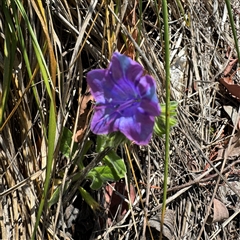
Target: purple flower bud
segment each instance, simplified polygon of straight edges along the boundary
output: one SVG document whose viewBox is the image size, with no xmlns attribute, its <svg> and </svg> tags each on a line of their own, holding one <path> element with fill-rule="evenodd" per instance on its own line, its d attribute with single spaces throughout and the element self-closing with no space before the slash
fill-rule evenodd
<svg viewBox="0 0 240 240">
<path fill-rule="evenodd" d="M 91 89 L 91 93 L 96 100 L 96 104 L 94 113 L 91 124 L 91 129 L 94 134 L 106 134 L 117 131 L 122 132 L 128 139 L 133 141 L 139 145 L 147 145 L 152 135 L 155 117 L 160 115 L 161 110 L 157 99 L 155 80 L 149 75 L 143 75 L 143 67 L 138 63 L 134 61 L 130 58 L 117 52 L 115 52 L 107 69 L 98 69 L 88 72 L 87 77 L 87 81 Z"/>
</svg>

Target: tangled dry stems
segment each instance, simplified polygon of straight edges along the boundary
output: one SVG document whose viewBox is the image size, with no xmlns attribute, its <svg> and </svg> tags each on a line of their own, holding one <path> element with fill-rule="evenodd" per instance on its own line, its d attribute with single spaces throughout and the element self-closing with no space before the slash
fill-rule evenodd
<svg viewBox="0 0 240 240">
<path fill-rule="evenodd" d="M 224 1 L 182 1 L 188 21 L 184 20 L 175 1 L 169 2 L 169 13 L 171 41 L 171 51 L 172 99 L 178 101 L 178 125 L 172 129 L 169 177 L 168 208 L 165 225 L 173 230 L 164 232 L 166 239 L 239 239 L 239 210 L 239 193 L 236 182 L 240 175 L 234 175 L 234 181 L 228 167 L 239 170 L 239 154 L 232 157 L 225 156 L 214 162 L 212 156 L 218 153 L 218 149 L 226 143 L 231 146 L 229 139 L 233 133 L 234 124 L 222 107 L 228 105 L 237 108 L 237 103 L 220 86 L 218 80 L 229 62 L 231 57 L 235 57 L 234 44 Z M 64 126 L 75 132 L 79 126 L 80 106 L 77 101 L 88 92 L 85 78 L 87 71 L 93 68 L 106 67 L 113 51 L 117 50 L 130 54 L 134 57 L 139 56 L 138 60 L 145 66 L 146 70 L 156 78 L 160 100 L 164 102 L 164 73 L 162 32 L 163 33 L 162 19 L 158 22 L 156 6 L 152 1 L 144 1 L 141 19 L 139 6 L 133 1 L 123 1 L 117 14 L 114 13 L 114 1 L 63 1 L 57 0 L 48 5 L 44 2 L 44 7 L 58 68 L 56 88 L 56 104 L 59 136 Z M 1 150 L 0 155 L 1 172 L 0 219 L 1 228 L 0 233 L 1 239 L 30 239 L 34 226 L 45 177 L 47 142 L 44 129 L 47 129 L 49 101 L 41 74 L 37 73 L 33 83 L 36 88 L 39 101 L 38 107 L 31 86 L 23 96 L 29 82 L 21 52 L 18 48 L 15 61 L 9 99 L 5 116 L 9 115 L 17 104 L 17 109 L 2 130 L 0 137 Z M 106 223 L 107 209 L 102 209 L 94 213 L 79 196 L 73 183 L 51 208 L 45 210 L 37 232 L 37 239 L 76 239 L 145 239 L 158 239 L 160 233 L 152 226 L 149 231 L 149 222 L 158 219 L 161 206 L 163 176 L 164 140 L 154 136 L 148 147 L 130 149 L 137 182 L 132 178 L 123 180 L 132 182 L 134 188 L 139 187 L 131 208 L 119 219 L 114 215 L 111 223 Z M 49 194 L 52 194 L 59 176 L 63 176 L 60 184 L 66 184 L 65 180 L 75 173 L 74 158 L 64 158 L 60 152 L 56 151 Z M 31 0 L 24 5 L 42 48 L 46 39 Z M 228 219 L 212 223 L 214 212 L 212 204 L 215 198 L 227 205 L 230 214 Z M 36 69 L 36 58 L 32 49 L 31 40 L 27 31 L 23 31 L 32 70 Z M 1 11 L 1 40 L 0 69 L 3 76 L 3 58 L 4 26 L 6 19 Z M 231 1 L 237 30 L 239 35 L 239 1 Z M 104 187 L 97 192 L 89 191 L 104 208 Z M 76 155 L 83 151 L 83 140 L 94 137 L 86 129 Z M 99 222 L 99 215 L 105 213 L 104 222 Z M 46 59 L 49 63 L 49 54 L 45 53 Z M 25 23 L 21 21 L 21 26 L 24 30 Z M 94 154 L 94 148 L 87 154 Z M 143 26 L 138 27 L 140 19 Z M 82 182 L 87 188 L 88 182 Z M 69 194 L 72 198 L 65 198 Z"/>
</svg>

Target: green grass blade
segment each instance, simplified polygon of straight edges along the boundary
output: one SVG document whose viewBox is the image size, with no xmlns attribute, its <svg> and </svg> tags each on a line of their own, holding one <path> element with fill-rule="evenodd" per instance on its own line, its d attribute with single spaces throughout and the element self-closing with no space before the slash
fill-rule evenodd
<svg viewBox="0 0 240 240">
<path fill-rule="evenodd" d="M 43 55 L 42 50 L 40 47 L 37 39 L 32 28 L 29 20 L 25 10 L 23 6 L 19 0 L 15 0 L 15 2 L 25 22 L 29 32 L 32 39 L 33 46 L 36 56 L 40 69 L 48 94 L 52 102 L 54 100 L 53 97 L 51 87 L 49 83 L 49 81 L 51 78 L 50 73 Z"/>
<path fill-rule="evenodd" d="M 46 178 L 44 184 L 44 189 L 42 197 L 40 203 L 36 219 L 36 222 L 34 227 L 34 231 L 31 239 L 34 240 L 36 235 L 36 233 L 44 207 L 47 202 L 48 198 L 48 192 L 51 179 L 52 168 L 54 157 L 55 142 L 56 128 L 56 127 L 55 106 L 53 102 L 54 101 L 51 101 L 50 106 L 49 122 L 48 139 L 48 148 L 47 161 L 46 174 Z"/>
<path fill-rule="evenodd" d="M 24 38 L 19 21 L 17 12 L 16 5 L 12 4 L 11 7 L 14 14 L 14 20 L 16 27 L 17 36 L 19 45 L 24 61 L 30 81 L 27 87 L 27 89 L 31 86 L 32 86 L 32 90 L 35 98 L 42 122 L 44 122 L 44 115 L 41 108 L 40 107 L 40 100 L 37 91 L 36 87 L 34 84 L 34 78 L 35 74 L 32 72 L 31 67 L 30 61 L 29 60 Z M 47 131 L 44 124 L 42 124 L 45 138 L 47 138 Z M 38 66 L 36 66 L 35 71 L 35 73 L 38 71 Z"/>
<path fill-rule="evenodd" d="M 230 22 L 234 38 L 235 46 L 236 44 L 236 49 L 238 57 L 238 61 L 240 64 L 240 52 L 238 44 L 238 40 L 236 31 L 233 17 L 231 7 L 230 1 L 229 0 L 225 0 L 227 7 L 228 13 L 230 20 Z"/>
<path fill-rule="evenodd" d="M 164 24 L 164 37 L 165 61 L 166 81 L 166 113 L 165 111 L 166 119 L 166 125 L 165 146 L 165 158 L 164 171 L 163 202 L 162 208 L 161 223 L 161 230 L 160 239 L 162 239 L 163 228 L 164 218 L 166 208 L 167 192 L 167 182 L 168 174 L 169 154 L 169 146 L 170 138 L 169 140 L 170 130 L 170 48 L 168 19 L 168 15 L 167 0 L 163 0 L 162 3 L 162 8 Z"/>
<path fill-rule="evenodd" d="M 48 139 L 47 143 L 48 147 L 47 160 L 46 172 L 46 176 L 44 184 L 44 189 L 42 197 L 39 206 L 33 233 L 32 235 L 32 239 L 35 239 L 36 234 L 45 204 L 47 203 L 49 185 L 50 185 L 52 169 L 54 160 L 55 141 L 56 129 L 56 109 L 54 95 L 54 90 L 52 90 L 49 80 L 51 80 L 51 76 L 43 55 L 42 51 L 38 43 L 37 39 L 31 26 L 30 22 L 23 6 L 19 0 L 15 0 L 16 5 L 22 16 L 26 24 L 29 33 L 31 37 L 34 50 L 45 85 L 48 94 L 50 99 L 49 121 L 48 128 Z"/>
<path fill-rule="evenodd" d="M 3 11 L 6 19 L 5 24 L 5 31 L 4 52 L 4 62 L 3 83 L 3 89 L 2 96 L 0 96 L 0 127 L 2 126 L 4 119 L 4 114 L 5 110 L 11 83 L 13 70 L 14 61 L 16 50 L 16 38 L 15 29 L 12 20 L 10 16 L 10 10 L 8 7 L 6 2 L 4 0 L 3 7 Z"/>
</svg>

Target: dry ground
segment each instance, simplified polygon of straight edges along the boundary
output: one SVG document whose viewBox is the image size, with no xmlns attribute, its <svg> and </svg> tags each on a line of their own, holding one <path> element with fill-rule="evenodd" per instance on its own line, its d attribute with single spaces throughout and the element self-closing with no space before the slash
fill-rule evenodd
<svg viewBox="0 0 240 240">
<path fill-rule="evenodd" d="M 171 146 L 168 185 L 168 201 L 164 231 L 165 239 L 240 239 L 240 197 L 240 174 L 239 112 L 238 83 L 240 79 L 237 71 L 236 54 L 226 6 L 224 0 L 169 0 L 169 19 L 171 46 L 171 62 L 172 100 L 178 101 L 177 124 L 171 131 Z M 161 10 L 157 10 L 155 1 L 142 1 L 142 12 L 139 6 L 141 1 L 88 1 L 66 1 L 56 0 L 47 5 L 47 1 L 43 1 L 43 7 L 48 25 L 48 30 L 57 64 L 58 71 L 55 85 L 57 126 L 59 136 L 64 127 L 77 132 L 78 146 L 76 157 L 83 153 L 83 144 L 88 138 L 95 142 L 96 137 L 89 132 L 89 117 L 91 102 L 86 84 L 86 74 L 90 69 L 106 67 L 113 51 L 118 50 L 138 59 L 148 72 L 154 76 L 157 82 L 159 99 L 163 103 L 165 95 L 163 25 Z M 21 49 L 18 42 L 13 68 L 13 75 L 5 114 L 6 124 L 1 128 L 0 145 L 0 239 L 30 239 L 33 231 L 40 199 L 43 193 L 43 185 L 45 178 L 46 156 L 48 149 L 47 138 L 43 130 L 48 127 L 49 99 L 42 77 L 38 70 L 31 40 L 25 23 L 18 12 L 21 26 L 32 71 L 37 70 L 31 87 Z M 131 191 L 123 192 L 127 178 L 114 185 L 110 183 L 98 191 L 91 191 L 89 181 L 84 180 L 80 183 L 95 199 L 102 207 L 94 212 L 74 189 L 75 183 L 70 185 L 49 209 L 44 209 L 37 233 L 37 239 L 159 239 L 159 215 L 161 211 L 164 157 L 164 140 L 154 136 L 147 147 L 133 146 L 130 150 L 136 180 L 130 168 L 128 178 L 131 183 Z M 57 137 L 49 194 L 49 198 L 56 186 L 64 183 L 63 179 L 69 179 L 77 171 L 73 157 L 64 157 L 59 150 L 59 141 Z M 24 6 L 50 69 L 51 65 L 50 51 L 46 51 L 46 36 L 40 18 L 40 7 L 33 1 L 24 1 Z M 1 7 L 0 14 L 0 92 L 3 92 L 2 80 L 4 72 L 4 47 L 6 16 Z M 238 35 L 240 34 L 240 1 L 234 0 L 231 4 Z M 86 166 L 94 153 L 94 145 L 85 156 L 84 162 Z M 106 199 L 108 190 L 113 198 L 108 210 Z M 126 156 L 124 149 L 117 149 L 125 160 Z M 183 12 L 181 12 L 177 1 L 182 4 Z M 229 87 L 227 80 L 233 80 Z"/>
</svg>

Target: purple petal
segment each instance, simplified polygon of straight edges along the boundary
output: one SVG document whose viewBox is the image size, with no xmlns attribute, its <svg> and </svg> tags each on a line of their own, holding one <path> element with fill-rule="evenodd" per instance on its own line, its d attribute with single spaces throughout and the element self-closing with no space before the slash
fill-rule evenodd
<svg viewBox="0 0 240 240">
<path fill-rule="evenodd" d="M 114 109 L 110 106 L 111 107 L 101 106 L 97 106 L 96 105 L 95 110 L 91 123 L 91 125 L 90 127 L 92 132 L 96 134 L 107 134 L 113 132 L 118 131 L 119 114 L 113 110 Z"/>
<path fill-rule="evenodd" d="M 109 103 L 116 101 L 124 101 L 130 97 L 133 97 L 136 93 L 134 85 L 134 81 L 137 80 L 139 81 L 141 76 L 143 72 L 143 69 L 141 65 L 133 61 L 128 57 L 124 55 L 118 53 L 114 53 L 108 69 L 104 70 L 99 69 L 90 71 L 87 75 L 87 81 L 91 89 L 91 92 L 97 102 L 104 103 L 106 102 Z"/>
<path fill-rule="evenodd" d="M 111 60 L 111 64 L 110 69 L 112 70 L 113 78 L 115 79 L 119 79 L 124 80 L 128 83 L 130 81 L 134 82 L 139 80 L 140 78 L 143 74 L 143 68 L 140 64 L 128 57 L 117 52 L 115 52 Z"/>
<path fill-rule="evenodd" d="M 97 103 L 107 104 L 111 103 L 115 101 L 125 101 L 128 96 L 125 91 L 124 91 L 117 85 L 116 85 L 111 76 L 107 70 L 96 69 L 91 71 L 87 74 L 87 81 L 89 85 L 91 90 L 91 94 L 92 94 Z"/>
<path fill-rule="evenodd" d="M 93 70 L 87 73 L 87 82 L 89 85 L 91 89 L 91 93 L 97 102 L 101 103 L 105 103 L 105 99 L 104 92 L 107 90 L 105 89 L 104 89 L 103 85 L 106 81 L 105 74 L 106 76 L 106 70 L 96 69 L 97 70 Z"/>
<path fill-rule="evenodd" d="M 149 75 L 143 76 L 143 70 L 142 66 L 128 57 L 119 53 L 115 52 L 112 58 L 108 69 L 104 70 L 99 69 L 90 71 L 87 75 L 87 81 L 91 89 L 91 92 L 96 101 L 95 111 L 91 123 L 91 130 L 96 134 L 106 134 L 117 131 L 121 131 L 128 138 L 137 144 L 142 145 L 148 144 L 153 131 L 154 121 L 154 117 L 160 115 L 160 108 L 156 92 L 156 87 L 154 79 Z"/>
<path fill-rule="evenodd" d="M 153 116 L 159 116 L 161 111 L 160 108 L 156 92 L 156 87 L 154 79 L 149 75 L 146 75 L 141 78 L 137 87 L 138 90 L 142 100 L 139 107 L 146 111 L 149 114 Z"/>
<path fill-rule="evenodd" d="M 126 118 L 127 117 L 122 117 L 120 120 L 119 126 L 119 130 L 130 140 L 134 141 L 136 144 L 140 145 L 144 145 L 148 144 L 152 135 L 154 123 L 154 118 L 148 115 L 143 113 L 137 112 L 134 116 Z"/>
<path fill-rule="evenodd" d="M 150 101 L 147 99 L 143 99 L 139 105 L 138 107 L 138 111 L 143 112 L 151 116 L 159 116 L 160 114 L 161 113 L 159 104 L 152 101 Z"/>
<path fill-rule="evenodd" d="M 132 95 L 136 92 L 135 89 L 135 82 L 139 81 L 143 73 L 143 68 L 141 65 L 134 61 L 130 58 L 117 52 L 116 51 L 113 55 L 109 69 L 109 74 L 111 74 L 112 78 L 116 85 L 116 89 L 118 87 L 121 91 L 128 94 L 129 95 L 130 92 Z"/>
<path fill-rule="evenodd" d="M 148 98 L 156 102 L 158 102 L 158 101 L 156 93 L 156 87 L 155 80 L 149 75 L 144 75 L 146 76 L 141 77 L 140 81 L 139 81 L 137 86 L 136 86 L 138 90 L 141 97 Z"/>
</svg>

